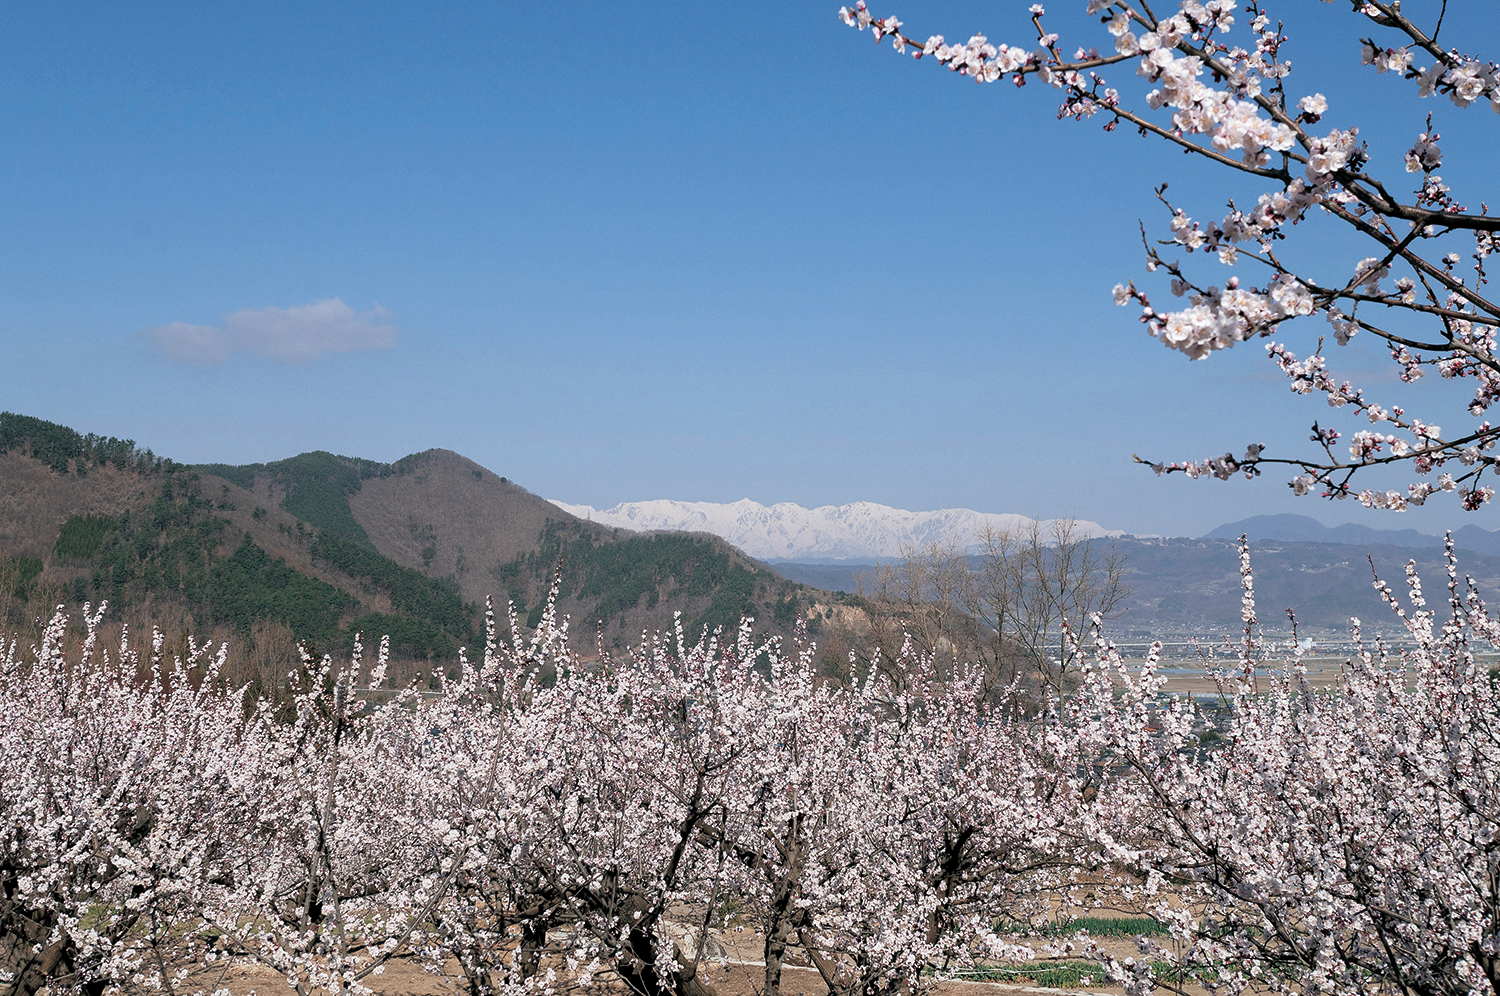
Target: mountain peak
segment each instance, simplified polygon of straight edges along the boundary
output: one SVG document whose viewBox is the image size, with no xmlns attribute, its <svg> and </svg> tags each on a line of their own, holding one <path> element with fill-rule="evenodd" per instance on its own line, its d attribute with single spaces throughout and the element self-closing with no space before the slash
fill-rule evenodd
<svg viewBox="0 0 1500 996">
<path fill-rule="evenodd" d="M 927 511 L 912 511 L 864 501 L 807 508 L 788 501 L 767 506 L 748 498 L 730 503 L 694 502 L 666 499 L 621 503 L 605 510 L 553 500 L 554 504 L 577 517 L 614 527 L 643 531 L 711 532 L 759 559 L 774 561 L 850 561 L 900 557 L 903 548 L 951 541 L 965 551 L 979 546 L 985 527 L 1016 529 L 1029 527 L 1033 520 L 1019 514 L 983 512 L 962 508 Z M 1086 536 L 1119 535 L 1094 522 L 1078 521 L 1078 530 Z"/>
</svg>

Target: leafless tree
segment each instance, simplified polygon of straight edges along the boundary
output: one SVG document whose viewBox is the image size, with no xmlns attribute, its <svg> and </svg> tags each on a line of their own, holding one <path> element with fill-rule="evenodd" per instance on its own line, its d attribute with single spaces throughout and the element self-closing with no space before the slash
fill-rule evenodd
<svg viewBox="0 0 1500 996">
<path fill-rule="evenodd" d="M 907 638 L 924 654 L 950 654 L 983 661 L 998 686 L 1021 680 L 1041 694 L 1064 695 L 1074 676 L 1075 654 L 1063 637 L 1063 623 L 1082 633 L 1093 615 L 1109 616 L 1128 594 L 1123 556 L 1114 543 L 1087 536 L 1073 519 L 1059 519 L 1009 530 L 987 525 L 972 554 L 950 541 L 903 548 L 900 560 L 878 566 L 861 584 L 861 594 L 871 600 L 868 648 L 870 659 L 893 661 Z"/>
<path fill-rule="evenodd" d="M 1033 521 L 1011 543 L 1013 565 L 988 568 L 1003 578 L 1010 575 L 1014 602 L 1000 636 L 1014 641 L 1034 669 L 1040 683 L 1060 697 L 1066 693 L 1072 670 L 1078 665 L 1076 648 L 1071 647 L 1063 634 L 1064 622 L 1076 633 L 1086 632 L 1092 615 L 1109 616 L 1130 592 L 1125 580 L 1125 557 L 1114 542 L 1088 537 L 1071 517 L 1044 523 Z"/>
<path fill-rule="evenodd" d="M 968 655 L 979 638 L 979 625 L 972 608 L 976 604 L 978 579 L 970 567 L 966 553 L 952 539 L 921 545 L 903 544 L 899 560 L 877 565 L 872 574 L 860 579 L 860 594 L 871 600 L 869 647 L 870 658 L 888 662 L 898 659 L 903 642 L 910 640 L 914 648 L 926 656 Z"/>
</svg>

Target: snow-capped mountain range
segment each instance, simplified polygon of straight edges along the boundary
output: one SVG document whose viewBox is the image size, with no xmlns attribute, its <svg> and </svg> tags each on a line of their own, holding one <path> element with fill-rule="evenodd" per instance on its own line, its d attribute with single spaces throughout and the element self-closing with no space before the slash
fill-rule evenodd
<svg viewBox="0 0 1500 996">
<path fill-rule="evenodd" d="M 1032 520 L 1019 514 L 985 513 L 963 508 L 913 512 L 865 501 L 810 509 L 789 502 L 768 506 L 746 499 L 732 503 L 686 502 L 666 499 L 622 503 L 605 510 L 553 500 L 553 504 L 576 516 L 613 527 L 642 531 L 658 530 L 707 532 L 721 537 L 752 556 L 763 560 L 840 561 L 898 557 L 904 547 L 951 541 L 964 549 L 975 549 L 986 523 L 998 529 L 1026 528 Z M 1097 523 L 1079 520 L 1075 527 L 1086 536 L 1121 535 L 1119 530 L 1107 530 Z"/>
</svg>

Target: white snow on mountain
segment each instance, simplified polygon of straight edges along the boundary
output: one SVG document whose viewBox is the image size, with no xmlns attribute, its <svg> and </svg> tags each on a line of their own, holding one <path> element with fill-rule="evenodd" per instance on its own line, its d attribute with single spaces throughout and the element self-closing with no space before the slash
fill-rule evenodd
<svg viewBox="0 0 1500 996">
<path fill-rule="evenodd" d="M 732 503 L 686 502 L 666 499 L 622 503 L 604 510 L 552 500 L 554 504 L 577 517 L 615 527 L 639 531 L 680 531 L 705 532 L 720 536 L 752 556 L 764 560 L 840 561 L 898 557 L 903 548 L 950 541 L 968 551 L 976 548 L 986 523 L 998 529 L 1028 528 L 1032 520 L 1022 515 L 958 509 L 913 512 L 865 501 L 808 509 L 789 502 L 768 506 L 746 499 Z M 1078 533 L 1087 536 L 1121 535 L 1119 530 L 1106 530 L 1096 522 L 1076 521 Z"/>
</svg>

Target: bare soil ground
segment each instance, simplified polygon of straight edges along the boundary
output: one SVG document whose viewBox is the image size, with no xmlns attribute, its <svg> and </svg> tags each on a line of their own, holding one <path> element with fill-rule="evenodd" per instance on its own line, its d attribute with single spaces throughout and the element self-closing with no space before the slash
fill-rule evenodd
<svg viewBox="0 0 1500 996">
<path fill-rule="evenodd" d="M 398 959 L 389 964 L 380 976 L 366 981 L 380 996 L 461 996 L 465 991 L 462 978 L 456 972 L 446 977 L 428 973 L 410 960 Z M 200 973 L 190 981 L 210 992 L 223 988 L 233 996 L 272 996 L 288 992 L 285 978 L 267 969 L 237 966 L 212 973 Z M 1108 996 L 1121 993 L 1119 989 L 1092 987 L 1084 991 L 1041 987 L 1019 980 L 1012 983 L 942 981 L 933 988 L 933 996 L 996 996 L 1020 993 L 1059 995 L 1078 992 L 1082 996 Z M 730 964 L 726 967 L 710 966 L 703 970 L 705 977 L 721 996 L 762 996 L 764 989 L 762 969 L 758 966 Z M 814 969 L 788 965 L 783 972 L 782 996 L 824 996 L 828 990 Z M 628 991 L 620 984 L 601 980 L 588 991 L 605 996 L 624 996 Z"/>
<path fill-rule="evenodd" d="M 759 938 L 751 931 L 731 931 L 714 936 L 725 946 L 726 962 L 704 962 L 699 970 L 720 996 L 764 996 L 764 963 L 760 961 Z M 394 958 L 380 975 L 364 982 L 382 996 L 462 996 L 467 991 L 457 965 L 452 963 L 445 974 L 430 973 L 411 958 Z M 1024 993 L 1052 996 L 1110 996 L 1123 990 L 1103 985 L 1068 989 L 1036 985 L 1022 973 L 1010 982 L 988 982 L 940 981 L 932 989 L 933 996 L 1001 996 Z M 266 968 L 230 966 L 209 972 L 198 972 L 190 983 L 210 993 L 222 988 L 234 996 L 266 996 L 288 992 L 285 978 Z M 826 996 L 827 987 L 799 947 L 789 950 L 782 980 L 782 996 Z M 607 975 L 601 975 L 596 983 L 582 992 L 610 996 L 628 996 L 630 990 Z M 1117 958 L 1138 954 L 1132 940 L 1118 939 L 1100 942 Z"/>
</svg>

